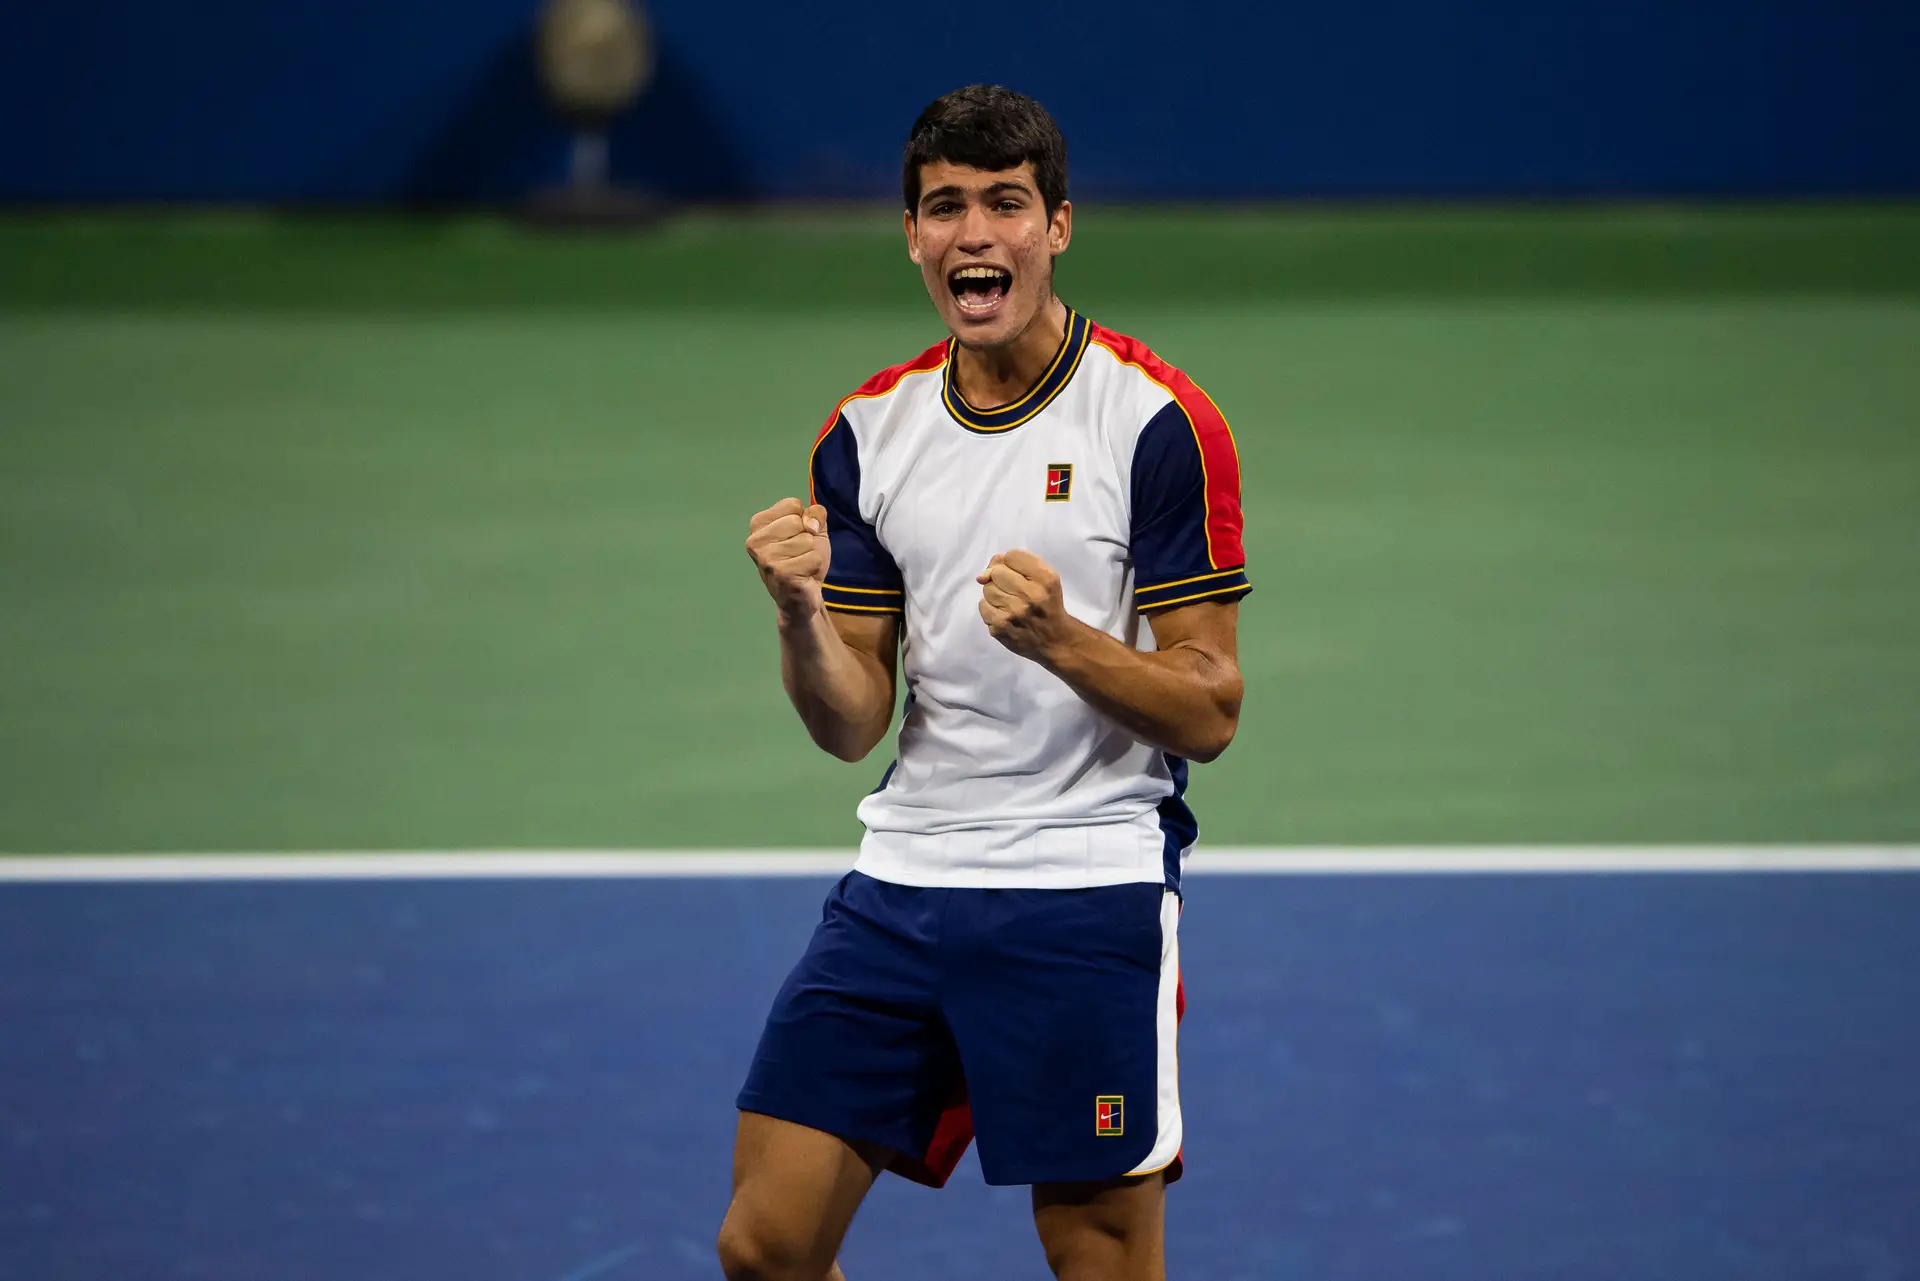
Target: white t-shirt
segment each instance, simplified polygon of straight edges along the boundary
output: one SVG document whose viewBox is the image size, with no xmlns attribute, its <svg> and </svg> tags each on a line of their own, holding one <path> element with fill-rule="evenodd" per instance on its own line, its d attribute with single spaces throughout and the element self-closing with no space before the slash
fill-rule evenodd
<svg viewBox="0 0 1920 1281">
<path fill-rule="evenodd" d="M 812 500 L 826 506 L 832 549 L 824 596 L 832 611 L 904 613 L 902 662 L 908 694 L 897 760 L 857 813 L 867 828 L 856 868 L 878 879 L 917 886 L 1072 888 L 1139 882 L 1173 885 L 1198 829 L 1183 798 L 1188 763 L 1138 742 L 1049 672 L 994 640 L 979 614 L 979 574 L 994 555 L 1020 547 L 1039 555 L 1060 574 L 1068 613 L 1132 646 L 1153 648 L 1140 615 L 1198 600 L 1234 600 L 1246 594 L 1238 459 L 1228 424 L 1204 391 L 1139 343 L 1070 313 L 1066 338 L 1045 375 L 1022 399 L 993 411 L 972 408 L 953 385 L 950 341 L 875 376 L 838 406 L 816 440 L 811 461 Z"/>
</svg>

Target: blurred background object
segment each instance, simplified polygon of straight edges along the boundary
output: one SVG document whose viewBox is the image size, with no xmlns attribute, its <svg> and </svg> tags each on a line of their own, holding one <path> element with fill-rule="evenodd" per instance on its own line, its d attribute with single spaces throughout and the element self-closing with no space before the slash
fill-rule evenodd
<svg viewBox="0 0 1920 1281">
<path fill-rule="evenodd" d="M 531 211 L 537 219 L 565 224 L 598 226 L 643 221 L 656 213 L 655 203 L 636 192 L 615 187 L 609 180 L 609 128 L 613 119 L 643 91 L 652 74 L 652 48 L 642 14 L 630 0 L 549 0 L 541 15 L 537 42 L 541 74 L 555 106 L 574 128 L 567 186 L 536 199 Z"/>
</svg>

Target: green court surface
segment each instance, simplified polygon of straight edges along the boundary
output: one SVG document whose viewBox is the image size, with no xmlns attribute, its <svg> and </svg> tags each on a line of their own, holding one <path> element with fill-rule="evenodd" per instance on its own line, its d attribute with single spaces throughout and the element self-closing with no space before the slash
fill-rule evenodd
<svg viewBox="0 0 1920 1281">
<path fill-rule="evenodd" d="M 839 394 L 941 336 L 884 215 L 698 216 L 645 239 L 539 240 L 497 223 L 80 216 L 0 219 L 0 851 L 851 845 L 854 806 L 888 759 L 843 766 L 813 750 L 779 692 L 769 608 L 740 548 L 748 513 L 802 487 L 807 445 Z M 1244 463 L 1252 595 L 1241 614 L 1248 699 L 1239 742 L 1192 787 L 1205 838 L 1226 842 L 1910 841 L 1920 837 L 1920 209 L 1850 210 L 1084 214 L 1064 288 L 1095 319 L 1143 338 L 1206 386 L 1233 422 Z"/>
</svg>

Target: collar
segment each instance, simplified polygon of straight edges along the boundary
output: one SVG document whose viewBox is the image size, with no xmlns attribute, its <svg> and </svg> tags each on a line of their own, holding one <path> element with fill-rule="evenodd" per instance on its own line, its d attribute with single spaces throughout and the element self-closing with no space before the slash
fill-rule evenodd
<svg viewBox="0 0 1920 1281">
<path fill-rule="evenodd" d="M 972 406 L 959 391 L 955 382 L 956 340 L 948 340 L 948 357 L 943 375 L 942 399 L 950 415 L 964 428 L 978 433 L 993 434 L 1011 430 L 1038 415 L 1064 389 L 1075 373 L 1089 341 L 1091 326 L 1087 320 L 1069 307 L 1066 331 L 1052 361 L 1036 383 L 1020 398 L 1004 406 L 985 410 Z"/>
</svg>

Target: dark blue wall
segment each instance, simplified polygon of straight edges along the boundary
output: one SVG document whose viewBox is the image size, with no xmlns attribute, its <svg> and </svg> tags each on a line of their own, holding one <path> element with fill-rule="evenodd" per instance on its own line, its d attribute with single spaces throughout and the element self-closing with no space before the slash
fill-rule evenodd
<svg viewBox="0 0 1920 1281">
<path fill-rule="evenodd" d="M 911 115 L 936 93 L 968 80 L 995 79 L 1035 93 L 1058 114 L 1072 146 L 1076 188 L 1086 195 L 1160 197 L 1892 194 L 1920 190 L 1920 6 L 1909 0 L 1495 0 L 1451 4 L 1390 0 L 1261 5 L 1143 0 L 988 8 L 661 1 L 653 10 L 662 49 L 659 83 L 616 133 L 615 169 L 685 198 L 886 197 L 896 189 L 895 154 Z M 43 3 L 0 8 L 0 198 L 263 200 L 475 199 L 514 196 L 561 174 L 565 141 L 542 110 L 526 46 L 534 0 L 145 0 Z"/>
</svg>

